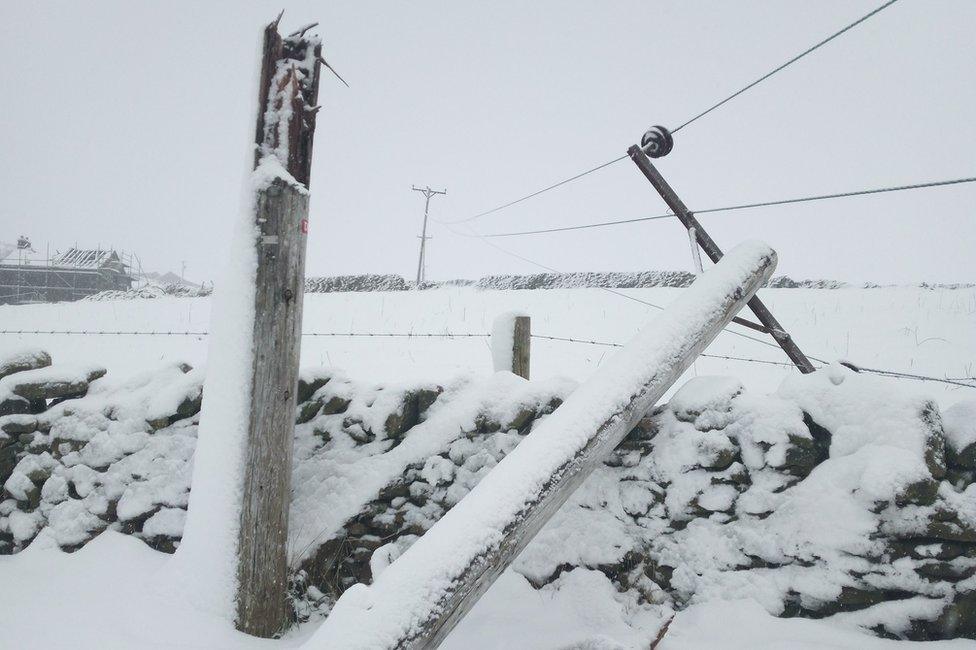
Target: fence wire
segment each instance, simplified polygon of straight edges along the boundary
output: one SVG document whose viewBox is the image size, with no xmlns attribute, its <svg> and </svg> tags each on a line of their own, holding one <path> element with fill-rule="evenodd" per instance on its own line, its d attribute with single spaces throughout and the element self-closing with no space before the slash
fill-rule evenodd
<svg viewBox="0 0 976 650">
<path fill-rule="evenodd" d="M 359 338 L 435 338 L 458 339 L 491 338 L 491 333 L 426 332 L 419 333 L 411 332 L 303 332 L 302 336 L 314 337 Z M 0 334 L 16 335 L 33 334 L 63 335 L 134 336 L 209 336 L 209 331 L 146 331 L 124 330 L 22 330 L 0 330 Z M 849 364 L 856 371 L 899 379 L 908 379 L 920 381 L 935 382 L 976 389 L 976 377 L 935 377 L 882 369 L 860 367 L 855 364 Z M 617 348 L 625 347 L 621 343 L 538 334 L 532 334 L 531 338 L 543 340 Z M 700 353 L 700 357 L 793 368 L 792 363 L 745 357 L 707 353 Z M 827 363 L 818 359 L 823 368 Z"/>
</svg>

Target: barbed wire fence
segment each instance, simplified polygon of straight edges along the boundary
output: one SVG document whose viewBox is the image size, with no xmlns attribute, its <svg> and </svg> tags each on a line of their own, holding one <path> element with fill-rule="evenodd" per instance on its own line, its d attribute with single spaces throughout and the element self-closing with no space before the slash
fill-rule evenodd
<svg viewBox="0 0 976 650">
<path fill-rule="evenodd" d="M 117 330 L 82 330 L 6 329 L 0 331 L 0 335 L 53 335 L 76 336 L 171 336 L 204 337 L 209 335 L 209 331 Z M 303 332 L 302 337 L 363 338 L 450 339 L 491 339 L 491 333 L 469 332 Z M 976 389 L 976 377 L 937 377 L 890 370 L 863 367 L 844 361 L 843 364 L 856 371 L 894 378 L 938 383 Z M 579 338 L 539 334 L 531 334 L 531 338 L 541 340 L 615 348 L 625 347 L 622 343 Z M 792 363 L 732 355 L 701 353 L 700 357 L 714 359 L 775 366 L 789 368 L 795 367 Z M 830 363 L 817 359 L 822 368 Z"/>
</svg>

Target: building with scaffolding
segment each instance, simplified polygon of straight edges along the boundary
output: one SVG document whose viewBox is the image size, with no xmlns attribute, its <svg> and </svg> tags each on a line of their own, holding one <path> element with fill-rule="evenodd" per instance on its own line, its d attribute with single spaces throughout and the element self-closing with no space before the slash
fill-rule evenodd
<svg viewBox="0 0 976 650">
<path fill-rule="evenodd" d="M 29 240 L 22 236 L 15 245 L 0 245 L 0 304 L 20 304 L 77 300 L 93 294 L 108 290 L 129 290 L 132 286 L 132 256 L 113 250 L 71 248 L 64 252 L 42 258 L 35 256 Z"/>
</svg>

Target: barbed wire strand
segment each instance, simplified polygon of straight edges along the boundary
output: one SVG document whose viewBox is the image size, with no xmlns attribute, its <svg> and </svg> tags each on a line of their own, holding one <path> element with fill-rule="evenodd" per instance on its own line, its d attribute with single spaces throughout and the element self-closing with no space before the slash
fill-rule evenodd
<svg viewBox="0 0 976 650">
<path fill-rule="evenodd" d="M 943 383 L 971 388 L 976 388 L 975 384 L 965 383 L 965 380 L 976 380 L 976 378 L 944 378 L 862 367 L 853 364 L 857 372 L 863 372 L 885 376 Z M 794 368 L 792 363 L 726 355 L 722 355 L 707 353 L 700 353 L 702 357 L 774 365 Z M 623 347 L 623 344 L 601 341 L 532 334 L 533 338 L 610 347 Z"/>
<path fill-rule="evenodd" d="M 93 330 L 0 330 L 0 334 L 106 335 L 184 336 L 208 336 L 208 331 L 157 331 Z M 359 337 L 374 338 L 391 337 L 414 338 L 491 338 L 489 333 L 405 333 L 341 332 L 304 332 L 302 336 L 335 337 Z M 976 378 L 941 378 L 887 370 L 861 367 L 855 366 L 858 371 L 898 378 L 937 382 L 972 388 L 976 386 L 965 381 L 975 381 Z M 700 353 L 700 357 L 771 365 L 792 368 L 793 364 L 784 362 L 729 355 L 722 355 L 710 353 Z M 538 339 L 618 348 L 625 347 L 619 343 L 536 334 L 530 336 Z M 828 364 L 818 359 L 821 364 Z"/>
<path fill-rule="evenodd" d="M 209 336 L 209 331 L 148 331 L 94 330 L 0 330 L 0 334 L 38 334 L 61 335 L 131 335 L 154 336 Z M 303 332 L 301 336 L 324 337 L 371 337 L 384 338 L 388 337 L 419 338 L 479 338 L 490 337 L 490 334 L 476 333 L 411 333 L 363 332 Z"/>
<path fill-rule="evenodd" d="M 532 334 L 531 337 L 547 340 L 576 343 L 619 348 L 624 347 L 623 344 L 565 337 Z M 723 355 L 719 355 L 708 353 L 700 353 L 699 356 L 704 357 L 767 364 L 792 368 L 796 366 L 791 363 L 742 357 Z"/>
</svg>

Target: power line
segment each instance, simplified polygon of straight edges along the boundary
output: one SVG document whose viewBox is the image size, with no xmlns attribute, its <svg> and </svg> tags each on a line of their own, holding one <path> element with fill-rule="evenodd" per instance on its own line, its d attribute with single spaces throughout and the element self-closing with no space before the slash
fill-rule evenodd
<svg viewBox="0 0 976 650">
<path fill-rule="evenodd" d="M 880 6 L 821 41 L 774 69 L 722 100 L 671 130 L 673 134 L 723 105 L 809 54 L 860 24 L 896 2 L 898 0 L 889 0 Z"/>
<path fill-rule="evenodd" d="M 463 219 L 452 221 L 437 221 L 444 225 L 450 225 L 466 223 L 509 207 L 576 180 L 627 158 L 627 154 L 560 181 L 554 184 L 517 199 L 483 212 L 471 216 Z"/>
<path fill-rule="evenodd" d="M 702 112 L 669 131 L 673 134 L 728 102 L 802 58 L 863 22 L 896 2 L 898 0 L 888 0 L 887 2 L 786 62 Z M 624 155 L 521 197 L 490 209 L 462 219 L 451 221 L 437 221 L 443 224 L 455 224 L 466 223 L 507 208 L 576 180 L 594 172 L 609 166 L 626 158 L 628 158 Z"/>
<path fill-rule="evenodd" d="M 957 380 L 878 369 L 856 367 L 856 372 L 863 372 L 896 378 L 935 382 L 976 389 L 976 385 Z M 486 239 L 487 235 L 482 235 L 476 232 L 468 225 L 471 235 L 465 234 L 446 224 L 451 232 L 457 235 L 473 237 L 479 241 L 505 254 L 545 270 L 556 273 L 560 271 L 508 250 Z M 940 185 L 971 181 L 976 179 L 963 179 L 955 181 L 942 181 L 931 184 L 922 184 L 915 186 L 904 186 L 879 190 L 869 190 L 837 195 L 826 195 L 819 198 L 832 198 L 836 196 L 852 195 L 936 185 Z M 764 360 L 703 353 L 699 356 L 789 366 L 794 364 Z M 621 347 L 620 344 L 540 335 L 532 335 L 532 337 L 615 347 Z M 663 311 L 662 306 L 604 287 L 594 287 L 612 294 Z M 778 350 L 779 346 L 762 339 L 726 328 L 721 331 L 747 339 Z M 830 365 L 828 361 L 808 354 L 809 359 L 825 366 Z M 731 209 L 743 207 L 758 207 L 760 203 L 740 206 L 735 206 Z M 670 217 L 676 215 L 670 214 L 658 218 Z M 795 198 L 786 202 L 799 202 Z M 713 209 L 709 211 L 717 211 L 720 209 Z"/>
<path fill-rule="evenodd" d="M 831 199 L 852 197 L 908 190 L 920 189 L 976 182 L 976 176 L 963 178 L 906 185 L 878 188 L 777 200 L 720 207 L 694 211 L 694 215 L 791 204 Z M 553 228 L 499 233 L 492 233 L 479 235 L 485 237 L 507 237 L 579 230 L 620 225 L 676 217 L 672 212 L 658 215 L 567 226 Z"/>
</svg>

